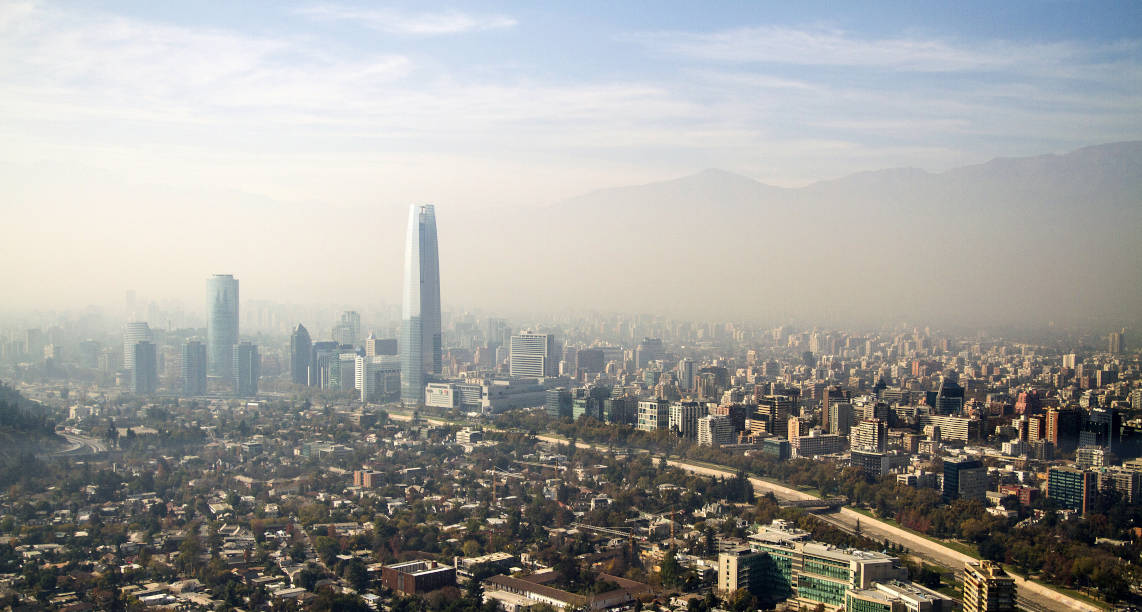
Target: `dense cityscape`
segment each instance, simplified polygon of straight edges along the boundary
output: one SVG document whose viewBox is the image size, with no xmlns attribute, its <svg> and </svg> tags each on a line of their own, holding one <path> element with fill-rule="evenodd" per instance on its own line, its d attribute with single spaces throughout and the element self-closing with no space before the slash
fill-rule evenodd
<svg viewBox="0 0 1142 612">
<path fill-rule="evenodd" d="M 1039 341 L 911 327 L 864 331 L 675 321 L 654 316 L 592 315 L 570 320 L 511 321 L 487 314 L 442 312 L 435 208 L 420 204 L 409 210 L 400 319 L 390 310 L 329 312 L 312 333 L 283 305 L 242 303 L 236 275 L 216 274 L 205 281 L 206 326 L 172 326 L 175 316 L 129 292 L 120 333 L 92 311 L 0 335 L 5 459 L 0 513 L 3 600 L 11 609 L 484 610 L 605 609 L 927 611 L 1094 609 L 1135 605 L 1142 595 L 1142 382 L 1138 352 L 1125 328 L 1096 335 L 1057 334 Z"/>
<path fill-rule="evenodd" d="M 260 0 L 141 1 L 0 0 L 0 612 L 1142 612 L 1142 1 L 870 0 L 851 2 Z"/>
</svg>

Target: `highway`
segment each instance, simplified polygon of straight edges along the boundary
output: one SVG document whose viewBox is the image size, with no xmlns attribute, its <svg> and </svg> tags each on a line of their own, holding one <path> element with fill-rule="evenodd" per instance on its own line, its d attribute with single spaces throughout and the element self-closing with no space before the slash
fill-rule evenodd
<svg viewBox="0 0 1142 612">
<path fill-rule="evenodd" d="M 880 541 L 891 541 L 905 546 L 910 554 L 928 563 L 940 566 L 955 572 L 961 572 L 965 564 L 976 559 L 937 542 L 874 518 L 863 515 L 848 507 L 826 516 L 817 515 L 825 521 L 851 533 L 855 531 L 858 523 L 863 536 Z M 1100 608 L 1060 593 L 1041 584 L 1026 580 L 1012 572 L 1016 581 L 1021 608 L 1033 612 L 1040 610 L 1067 610 L 1094 612 Z M 811 500 L 817 497 L 784 485 L 751 476 L 750 480 L 756 493 L 772 492 L 779 500 Z M 730 469 L 697 464 L 686 461 L 670 459 L 668 465 L 706 476 L 731 477 L 737 473 Z M 549 443 L 566 444 L 567 440 L 547 435 L 537 435 L 538 439 Z M 609 446 L 578 442 L 577 447 L 607 450 Z"/>
<path fill-rule="evenodd" d="M 102 453 L 107 451 L 106 443 L 95 438 L 57 431 L 56 433 L 67 440 L 70 445 L 66 448 L 52 453 L 53 456 L 63 456 L 76 457 L 94 455 Z"/>
<path fill-rule="evenodd" d="M 874 518 L 862 514 L 848 507 L 843 507 L 838 511 L 816 517 L 852 534 L 859 524 L 861 535 L 882 542 L 889 541 L 906 546 L 909 554 L 925 562 L 960 574 L 966 564 L 978 560 L 940 543 Z M 1009 572 L 1016 581 L 1020 608 L 1029 612 L 1038 612 L 1042 610 L 1069 610 L 1085 612 L 1096 612 L 1103 609 L 1054 590 L 1037 582 L 1029 581 L 1016 574 Z M 770 492 L 780 500 L 794 501 L 820 499 L 815 496 L 784 485 L 751 476 L 750 480 L 756 493 L 762 494 Z M 668 465 L 706 476 L 731 477 L 737 473 L 728 468 L 698 464 L 683 460 L 669 459 Z M 629 448 L 583 442 L 577 442 L 576 447 L 603 451 L 612 450 L 647 454 L 645 449 Z M 567 444 L 569 440 L 551 435 L 535 435 L 537 440 L 555 444 Z M 436 425 L 449 424 L 444 420 L 421 417 L 425 422 Z M 389 414 L 391 418 L 399 420 L 412 420 L 408 415 Z M 484 427 L 492 432 L 496 428 Z"/>
</svg>

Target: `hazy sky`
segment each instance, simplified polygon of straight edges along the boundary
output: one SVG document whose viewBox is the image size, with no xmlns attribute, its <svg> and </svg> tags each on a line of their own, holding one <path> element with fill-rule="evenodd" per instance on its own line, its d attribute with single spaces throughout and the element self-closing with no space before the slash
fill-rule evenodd
<svg viewBox="0 0 1142 612">
<path fill-rule="evenodd" d="M 665 2 L 388 4 L 240 2 L 83 2 L 0 2 L 0 204 L 4 209 L 0 272 L 10 292 L 5 307 L 60 306 L 82 301 L 119 302 L 127 287 L 149 296 L 200 299 L 202 280 L 212 272 L 233 272 L 243 279 L 243 296 L 296 301 L 396 299 L 399 247 L 408 203 L 435 202 L 447 241 L 449 210 L 477 211 L 545 205 L 598 188 L 660 180 L 715 166 L 777 185 L 794 186 L 864 170 L 907 165 L 937 170 L 1002 156 L 1059 152 L 1090 144 L 1142 138 L 1142 2 L 728 3 Z"/>
</svg>

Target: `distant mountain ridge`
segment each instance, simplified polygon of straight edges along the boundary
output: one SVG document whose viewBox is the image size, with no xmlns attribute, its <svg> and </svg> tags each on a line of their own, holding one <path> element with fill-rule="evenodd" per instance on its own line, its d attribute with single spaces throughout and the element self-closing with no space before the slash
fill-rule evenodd
<svg viewBox="0 0 1142 612">
<path fill-rule="evenodd" d="M 732 187 L 741 196 L 776 196 L 802 192 L 820 192 L 835 189 L 842 190 L 855 185 L 864 186 L 891 183 L 921 183 L 943 181 L 966 181 L 995 180 L 996 173 L 1001 173 L 1009 179 L 1036 180 L 1049 184 L 1065 182 L 1073 185 L 1076 178 L 1097 179 L 1099 183 L 1119 182 L 1132 187 L 1142 186 L 1142 141 L 1126 141 L 1085 147 L 1061 154 L 1048 154 L 1025 157 L 999 157 L 986 162 L 958 167 L 943 171 L 933 172 L 913 167 L 897 167 L 858 172 L 838 178 L 820 180 L 802 187 L 786 188 L 770 185 L 741 174 L 713 168 L 677 178 L 631 186 L 624 186 L 597 190 L 559 202 L 556 206 L 588 204 L 601 197 L 636 195 L 640 191 L 668 191 L 694 192 L 703 189 Z"/>
<path fill-rule="evenodd" d="M 647 312 L 703 313 L 702 302 L 715 299 L 719 310 L 739 316 L 873 321 L 891 317 L 926 320 L 1027 322 L 1084 317 L 1135 320 L 1142 307 L 1142 141 L 1091 146 L 1060 155 L 997 159 L 936 173 L 908 167 L 859 173 L 798 188 L 777 187 L 715 168 L 667 181 L 594 191 L 512 219 L 497 218 L 490 235 L 513 236 L 506 244 L 488 248 L 520 274 L 552 279 L 541 296 L 556 304 L 609 305 L 622 295 Z"/>
</svg>

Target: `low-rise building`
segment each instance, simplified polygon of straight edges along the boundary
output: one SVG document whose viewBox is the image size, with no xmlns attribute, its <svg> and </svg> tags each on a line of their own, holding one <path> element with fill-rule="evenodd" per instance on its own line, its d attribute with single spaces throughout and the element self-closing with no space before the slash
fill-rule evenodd
<svg viewBox="0 0 1142 612">
<path fill-rule="evenodd" d="M 431 561 L 412 561 L 382 567 L 382 584 L 388 588 L 405 595 L 412 595 L 425 593 L 448 586 L 454 586 L 456 582 L 455 569 L 451 566 L 444 565 Z"/>
</svg>

